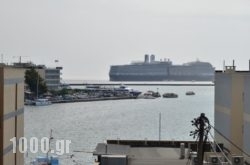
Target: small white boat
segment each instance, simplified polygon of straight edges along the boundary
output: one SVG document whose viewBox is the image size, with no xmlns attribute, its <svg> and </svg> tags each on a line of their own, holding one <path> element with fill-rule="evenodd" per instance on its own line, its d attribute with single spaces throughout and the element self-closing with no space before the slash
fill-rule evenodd
<svg viewBox="0 0 250 165">
<path fill-rule="evenodd" d="M 35 106 L 42 106 L 51 105 L 52 104 L 51 101 L 50 101 L 47 99 L 36 99 L 34 102 Z"/>
</svg>

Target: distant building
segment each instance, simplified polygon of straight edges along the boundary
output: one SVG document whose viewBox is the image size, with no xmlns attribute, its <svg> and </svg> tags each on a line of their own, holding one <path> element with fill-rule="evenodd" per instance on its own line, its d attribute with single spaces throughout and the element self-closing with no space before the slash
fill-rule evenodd
<svg viewBox="0 0 250 165">
<path fill-rule="evenodd" d="M 64 68 L 60 67 L 55 67 L 57 68 L 46 68 L 45 71 L 45 79 L 47 86 L 49 90 L 58 90 L 61 85 L 61 81 L 60 83 L 61 77 L 61 73 L 60 71 Z"/>
<path fill-rule="evenodd" d="M 17 149 L 17 153 L 13 153 L 13 146 L 11 140 L 14 136 L 18 139 L 24 136 L 24 73 L 24 69 L 10 67 L 8 66 L 0 66 L 0 165 L 24 165 L 24 156 Z"/>
<path fill-rule="evenodd" d="M 224 71 L 216 71 L 215 78 L 215 127 L 219 132 L 215 131 L 215 137 L 216 141 L 224 143 L 225 147 L 230 150 L 232 154 L 240 155 L 244 155 L 242 151 L 243 149 L 249 156 L 250 152 L 250 71 L 236 71 L 234 66 L 229 66 L 231 67 L 226 67 Z M 229 142 L 230 140 L 233 144 Z M 244 157 L 248 159 L 250 158 Z"/>
<path fill-rule="evenodd" d="M 28 68 L 26 69 L 34 68 L 45 81 L 47 86 L 48 90 L 58 90 L 60 88 L 61 84 L 61 71 L 63 68 L 61 67 L 49 68 L 44 65 L 36 65 L 32 63 L 14 63 L 14 66 L 19 67 Z"/>
</svg>

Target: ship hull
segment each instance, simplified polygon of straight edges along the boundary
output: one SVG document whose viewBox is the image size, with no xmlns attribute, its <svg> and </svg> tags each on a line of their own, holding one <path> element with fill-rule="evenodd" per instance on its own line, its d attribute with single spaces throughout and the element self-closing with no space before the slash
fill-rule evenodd
<svg viewBox="0 0 250 165">
<path fill-rule="evenodd" d="M 137 75 L 131 76 L 127 76 L 128 75 L 124 76 L 110 76 L 110 81 L 212 81 L 214 80 L 214 76 L 213 75 L 209 76 L 144 76 Z"/>
<path fill-rule="evenodd" d="M 214 79 L 214 73 L 215 69 L 214 68 L 210 63 L 206 62 L 202 62 L 198 61 L 186 63 L 182 65 L 173 65 L 171 61 L 170 60 L 162 61 L 154 61 L 154 60 L 150 62 L 146 59 L 145 62 L 139 63 L 134 63 L 127 65 L 114 65 L 110 67 L 110 73 L 109 71 L 110 81 L 213 81 Z"/>
</svg>

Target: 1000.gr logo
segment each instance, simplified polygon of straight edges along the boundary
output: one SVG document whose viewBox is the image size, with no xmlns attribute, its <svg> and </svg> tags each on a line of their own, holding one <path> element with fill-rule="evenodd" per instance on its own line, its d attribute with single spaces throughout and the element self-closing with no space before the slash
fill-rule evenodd
<svg viewBox="0 0 250 165">
<path fill-rule="evenodd" d="M 35 137 L 31 137 L 29 141 L 29 151 L 32 153 L 36 153 L 39 151 L 41 151 L 43 153 L 47 153 L 49 152 L 54 153 L 58 155 L 62 155 L 65 153 L 69 153 L 69 145 L 71 144 L 71 140 L 56 140 L 55 146 L 55 150 L 51 149 L 50 146 L 50 139 L 46 137 L 44 137 L 39 140 L 39 139 Z M 19 144 L 18 147 L 20 153 L 26 153 L 28 150 L 28 142 L 27 138 L 23 137 L 20 138 L 17 143 L 17 139 L 16 136 L 9 140 L 12 142 L 13 146 L 13 153 L 16 153 L 17 151 L 17 144 Z"/>
</svg>

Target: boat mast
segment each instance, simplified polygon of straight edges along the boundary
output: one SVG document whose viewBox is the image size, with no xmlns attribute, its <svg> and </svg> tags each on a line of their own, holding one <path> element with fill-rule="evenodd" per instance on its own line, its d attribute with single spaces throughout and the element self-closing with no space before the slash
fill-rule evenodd
<svg viewBox="0 0 250 165">
<path fill-rule="evenodd" d="M 161 113 L 159 113 L 159 142 L 161 139 Z"/>
<path fill-rule="evenodd" d="M 49 152 L 51 152 L 51 142 L 54 138 L 53 139 L 52 132 L 53 130 L 51 128 L 50 132 L 49 143 L 49 150 L 47 152 L 46 156 L 48 161 L 49 161 Z M 49 163 L 50 162 L 48 162 L 48 163 Z"/>
<path fill-rule="evenodd" d="M 38 94 L 39 90 L 38 92 L 39 80 L 39 74 L 37 72 L 37 88 L 36 92 L 37 94 L 36 98 L 38 99 Z"/>
</svg>

